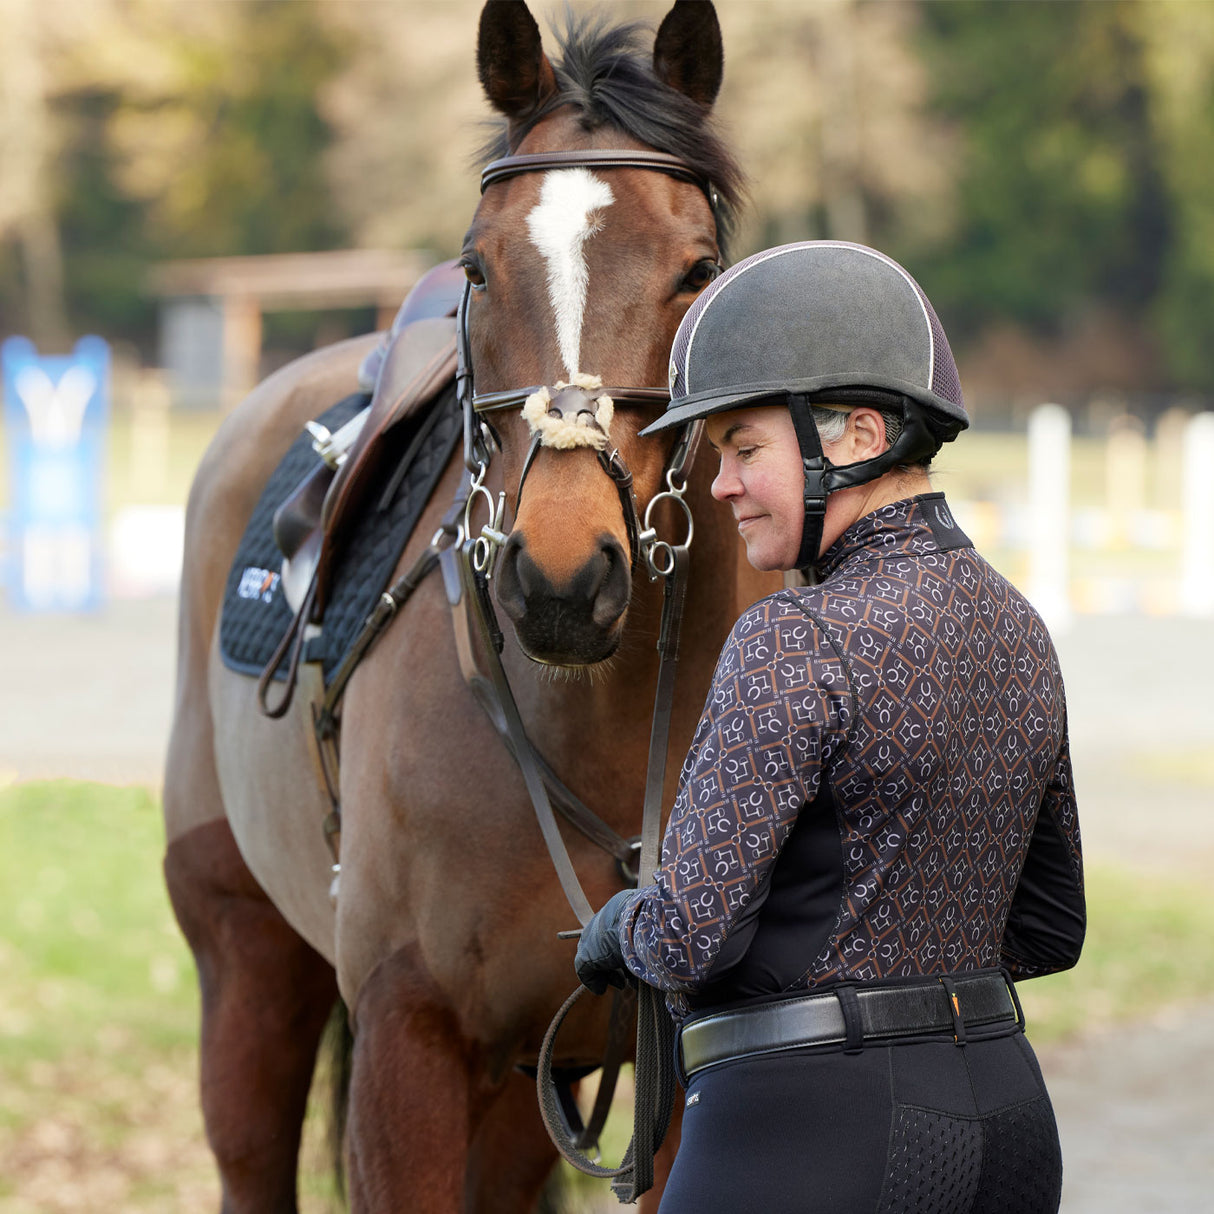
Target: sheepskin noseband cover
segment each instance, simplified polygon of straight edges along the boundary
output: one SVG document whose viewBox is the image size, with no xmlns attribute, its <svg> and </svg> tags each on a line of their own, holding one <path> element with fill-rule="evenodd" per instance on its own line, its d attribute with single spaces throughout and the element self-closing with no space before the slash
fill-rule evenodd
<svg viewBox="0 0 1214 1214">
<path fill-rule="evenodd" d="M 582 446 L 603 450 L 609 441 L 609 430 L 614 411 L 612 399 L 606 395 L 591 395 L 603 386 L 600 377 L 579 372 L 574 374 L 570 382 L 557 382 L 552 389 L 542 387 L 528 397 L 524 404 L 522 412 L 530 427 L 532 434 L 540 437 L 541 445 L 561 449 L 571 449 Z"/>
</svg>

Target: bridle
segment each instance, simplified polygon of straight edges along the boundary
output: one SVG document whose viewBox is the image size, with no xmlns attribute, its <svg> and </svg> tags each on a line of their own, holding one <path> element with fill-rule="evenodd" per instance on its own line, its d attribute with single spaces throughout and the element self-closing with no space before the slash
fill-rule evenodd
<svg viewBox="0 0 1214 1214">
<path fill-rule="evenodd" d="M 464 463 L 472 478 L 466 532 L 471 532 L 471 506 L 482 496 L 487 503 L 490 517 L 476 541 L 475 561 L 478 572 L 489 577 L 499 550 L 508 537 L 503 529 L 505 494 L 500 493 L 496 504 L 483 482 L 495 448 L 501 449 L 488 414 L 521 407 L 541 390 L 550 397 L 549 414 L 569 416 L 585 411 L 591 399 L 580 388 L 534 385 L 486 393 L 476 393 L 468 324 L 471 284 L 464 287 L 457 313 L 457 393 L 464 419 Z M 667 456 L 661 482 L 666 486 L 648 504 L 641 523 L 631 475 L 617 447 L 597 446 L 596 455 L 600 466 L 616 487 L 625 523 L 633 573 L 643 561 L 651 579 L 668 574 L 672 567 L 671 545 L 658 539 L 651 523 L 657 501 L 675 500 L 685 512 L 690 543 L 692 524 L 690 511 L 683 498 L 687 475 L 701 431 L 699 424 L 683 428 Z M 640 169 L 659 172 L 695 185 L 703 191 L 716 218 L 720 199 L 708 178 L 675 155 L 655 151 L 595 149 L 558 151 L 510 156 L 490 162 L 481 173 L 481 194 L 490 186 L 523 174 L 558 169 Z M 662 407 L 671 399 L 668 387 L 604 386 L 593 391 L 616 402 Z M 527 476 L 543 443 L 542 435 L 536 431 L 525 456 L 515 499 L 517 508 Z"/>
<path fill-rule="evenodd" d="M 352 672 L 428 574 L 441 566 L 464 677 L 519 767 L 554 868 L 573 913 L 584 926 L 593 914 L 559 829 L 553 807 L 616 860 L 623 878 L 642 881 L 659 866 L 661 807 L 693 519 L 684 494 L 703 423 L 687 425 L 679 433 L 664 463 L 663 482 L 639 521 L 632 476 L 617 450 L 595 445 L 599 463 L 617 487 L 629 536 L 633 573 L 642 563 L 652 581 L 664 580 L 663 604 L 657 646 L 659 657 L 640 836 L 624 840 L 566 787 L 529 740 L 501 661 L 503 639 L 487 589 L 497 555 L 509 536 L 503 531 L 505 492 L 495 501 L 485 482 L 493 452 L 501 448 L 487 414 L 522 406 L 541 389 L 539 385 L 481 394 L 475 391 L 468 327 L 470 283 L 462 292 L 457 314 L 457 396 L 463 417 L 465 474 L 440 528 L 412 566 L 385 591 L 313 713 L 320 768 L 333 805 L 325 829 L 339 874 L 338 707 Z M 656 991 L 644 985 L 638 990 L 634 1138 L 620 1168 L 603 1168 L 583 1153 L 598 1141 L 628 1042 L 620 1018 L 628 1004 L 617 1002 L 612 1014 L 612 1041 L 593 1109 L 583 1125 L 554 1083 L 553 1054 L 558 1028 L 586 988 L 580 986 L 559 1011 L 544 1039 L 537 1076 L 542 1118 L 557 1150 L 579 1170 L 611 1180 L 622 1201 L 630 1202 L 653 1185 L 653 1158 L 669 1123 L 674 1097 L 672 1024 Z M 704 191 L 716 217 L 719 198 L 708 179 L 675 156 L 653 151 L 587 150 L 512 156 L 491 162 L 482 173 L 481 189 L 520 174 L 559 168 L 648 169 L 689 181 Z M 686 536 L 676 543 L 658 539 L 652 518 L 659 502 L 669 500 L 683 509 Z M 596 387 L 613 400 L 664 406 L 671 397 L 666 387 Z M 558 388 L 550 407 L 580 410 L 585 394 Z M 517 494 L 543 442 L 537 432 L 526 455 Z M 471 516 L 479 500 L 488 504 L 489 520 L 475 532 Z M 477 666 L 468 626 L 475 625 L 488 677 Z"/>
<path fill-rule="evenodd" d="M 462 294 L 457 318 L 457 392 L 463 414 L 468 493 L 459 551 L 460 579 L 473 616 L 477 619 L 494 689 L 491 715 L 502 720 L 502 733 L 519 766 L 560 883 L 573 912 L 584 927 L 592 913 L 558 829 L 537 755 L 527 738 L 500 661 L 501 637 L 486 588 L 497 553 L 508 537 L 502 531 L 506 493 L 495 502 L 483 483 L 497 442 L 486 414 L 523 406 L 541 390 L 550 410 L 588 412 L 589 398 L 577 389 L 534 386 L 482 394 L 475 392 L 468 327 L 469 285 Z M 650 737 L 638 861 L 634 870 L 640 885 L 656 870 L 660 857 L 661 810 L 682 613 L 693 522 L 683 494 L 703 423 L 682 428 L 665 461 L 662 489 L 650 501 L 640 524 L 631 474 L 617 450 L 595 445 L 599 463 L 617 488 L 628 534 L 633 573 L 642 561 L 651 580 L 664 580 L 663 605 L 657 647 L 660 656 Z M 631 1202 L 653 1185 L 653 1160 L 671 1117 L 675 1091 L 671 1063 L 674 1030 L 657 991 L 643 984 L 637 993 L 634 1137 L 619 1168 L 605 1168 L 584 1154 L 597 1141 L 607 1114 L 623 1054 L 624 1035 L 615 1030 L 593 1111 L 583 1125 L 561 1098 L 552 1074 L 556 1037 L 567 1014 L 587 989 L 580 985 L 560 1009 L 546 1033 L 536 1072 L 542 1119 L 558 1152 L 578 1170 L 610 1180 L 621 1201 Z M 674 155 L 651 151 L 567 151 L 501 158 L 485 167 L 480 189 L 524 173 L 568 168 L 643 169 L 665 173 L 700 187 L 717 217 L 718 197 L 709 180 Z M 688 528 L 684 540 L 673 544 L 658 539 L 652 520 L 657 504 L 667 499 L 682 507 Z M 668 388 L 614 386 L 594 389 L 615 401 L 665 405 L 671 397 Z M 491 517 L 473 541 L 470 513 L 477 498 L 484 495 Z M 516 498 L 518 504 L 526 476 L 543 442 L 537 429 L 524 462 Z M 612 1018 L 615 1026 L 622 1006 L 617 1001 Z"/>
</svg>

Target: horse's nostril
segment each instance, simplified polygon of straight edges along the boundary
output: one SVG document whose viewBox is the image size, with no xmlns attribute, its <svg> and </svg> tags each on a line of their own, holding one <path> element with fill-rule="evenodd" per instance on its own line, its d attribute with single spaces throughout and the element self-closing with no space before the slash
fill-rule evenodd
<svg viewBox="0 0 1214 1214">
<path fill-rule="evenodd" d="M 534 563 L 526 553 L 521 540 L 517 535 L 512 535 L 507 542 L 499 559 L 495 579 L 497 586 L 497 597 L 499 604 L 511 619 L 517 622 L 524 615 L 528 597 L 534 593 L 537 570 Z"/>
<path fill-rule="evenodd" d="M 596 590 L 592 612 L 592 617 L 596 625 L 605 628 L 615 623 L 627 608 L 631 593 L 631 578 L 629 564 L 622 548 L 614 539 L 602 540 L 599 558 L 603 571 Z"/>
<path fill-rule="evenodd" d="M 610 556 L 600 548 L 578 571 L 569 583 L 566 597 L 573 601 L 592 604 L 596 601 L 603 583 L 610 571 Z"/>
</svg>

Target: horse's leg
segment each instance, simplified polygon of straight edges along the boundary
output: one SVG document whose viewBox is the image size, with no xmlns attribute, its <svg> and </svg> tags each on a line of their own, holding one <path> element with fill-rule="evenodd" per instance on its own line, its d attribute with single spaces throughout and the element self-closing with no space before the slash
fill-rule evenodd
<svg viewBox="0 0 1214 1214">
<path fill-rule="evenodd" d="M 468 1214 L 529 1214 L 534 1209 L 558 1155 L 547 1134 L 539 1114 L 535 1080 L 514 1071 L 494 1099 L 477 1128 L 468 1165 Z"/>
<path fill-rule="evenodd" d="M 354 1018 L 355 1034 L 347 1129 L 350 1207 L 353 1214 L 392 1214 L 406 1207 L 412 1214 L 463 1214 L 465 1171 L 470 1133 L 474 1061 L 452 1013 L 412 948 L 403 948 L 376 966 L 357 993 Z"/>
<path fill-rule="evenodd" d="M 202 996 L 201 1095 L 206 1130 L 221 1176 L 224 1214 L 295 1214 L 297 1158 L 308 1093 L 319 1041 L 338 991 L 331 966 L 296 934 L 266 897 L 242 861 L 226 819 L 213 820 L 172 841 L 165 858 L 165 873 L 173 907 L 196 960 Z"/>
</svg>

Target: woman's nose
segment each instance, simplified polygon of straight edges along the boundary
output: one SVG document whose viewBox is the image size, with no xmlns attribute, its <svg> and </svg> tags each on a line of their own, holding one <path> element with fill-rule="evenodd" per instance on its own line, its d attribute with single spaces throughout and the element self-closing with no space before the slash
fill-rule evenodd
<svg viewBox="0 0 1214 1214">
<path fill-rule="evenodd" d="M 722 460 L 718 472 L 711 485 L 710 491 L 715 500 L 724 501 L 740 492 L 741 486 L 736 474 L 726 461 Z"/>
</svg>

